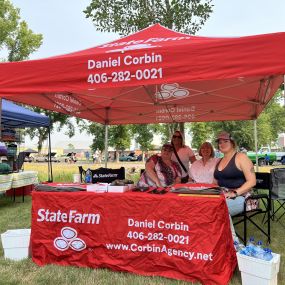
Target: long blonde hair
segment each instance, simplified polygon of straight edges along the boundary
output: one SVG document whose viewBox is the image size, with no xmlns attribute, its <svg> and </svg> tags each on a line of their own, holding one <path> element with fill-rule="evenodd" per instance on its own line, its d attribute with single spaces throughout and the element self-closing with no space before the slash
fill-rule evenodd
<svg viewBox="0 0 285 285">
<path fill-rule="evenodd" d="M 180 135 L 182 139 L 181 138 L 181 143 L 182 145 L 180 146 L 185 147 L 185 141 L 183 133 L 179 130 L 175 130 L 172 136 L 171 140 L 171 144 L 173 144 L 173 136 L 175 133 L 179 133 L 179 135 Z"/>
</svg>

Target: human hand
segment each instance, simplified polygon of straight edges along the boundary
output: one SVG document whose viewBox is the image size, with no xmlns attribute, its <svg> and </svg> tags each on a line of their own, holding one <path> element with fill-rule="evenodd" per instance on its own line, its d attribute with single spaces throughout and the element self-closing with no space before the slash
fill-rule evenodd
<svg viewBox="0 0 285 285">
<path fill-rule="evenodd" d="M 238 196 L 236 192 L 237 191 L 231 191 L 227 192 L 224 194 L 226 199 L 234 199 Z"/>
</svg>

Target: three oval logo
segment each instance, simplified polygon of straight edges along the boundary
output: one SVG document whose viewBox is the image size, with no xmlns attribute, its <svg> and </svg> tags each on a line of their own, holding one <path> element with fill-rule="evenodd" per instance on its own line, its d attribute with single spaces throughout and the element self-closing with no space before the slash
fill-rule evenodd
<svg viewBox="0 0 285 285">
<path fill-rule="evenodd" d="M 180 87 L 178 83 L 173 83 L 171 84 L 162 84 L 161 87 L 161 91 L 156 92 L 156 94 L 155 94 L 157 99 L 167 99 L 171 97 L 181 98 L 189 95 L 189 90 L 186 89 L 182 87 Z"/>
<path fill-rule="evenodd" d="M 65 227 L 61 229 L 61 236 L 54 239 L 54 245 L 58 250 L 63 251 L 68 250 L 66 249 L 70 248 L 76 251 L 81 251 L 86 248 L 86 243 L 81 239 L 77 237 L 77 231 L 74 229 L 70 227 Z"/>
</svg>

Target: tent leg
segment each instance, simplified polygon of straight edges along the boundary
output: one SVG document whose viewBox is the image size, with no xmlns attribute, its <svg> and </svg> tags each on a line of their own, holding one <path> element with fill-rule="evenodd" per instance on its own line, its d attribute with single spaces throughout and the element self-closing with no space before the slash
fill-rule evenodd
<svg viewBox="0 0 285 285">
<path fill-rule="evenodd" d="M 48 163 L 48 182 L 53 182 L 53 174 L 52 169 L 51 154 L 51 143 L 50 128 L 48 128 L 48 142 L 49 146 L 48 150 L 49 148 Z"/>
<path fill-rule="evenodd" d="M 105 124 L 105 144 L 104 142 L 105 146 L 105 168 L 107 168 L 108 158 L 108 126 L 109 125 Z"/>
<path fill-rule="evenodd" d="M 2 137 L 2 125 L 1 127 L 2 119 L 1 121 L 2 117 L 2 98 L 0 98 L 0 141 Z"/>
<path fill-rule="evenodd" d="M 256 171 L 257 173 L 259 169 L 258 160 L 258 156 L 257 141 L 257 121 L 255 118 L 254 123 L 254 142 L 255 146 L 256 160 Z"/>
</svg>

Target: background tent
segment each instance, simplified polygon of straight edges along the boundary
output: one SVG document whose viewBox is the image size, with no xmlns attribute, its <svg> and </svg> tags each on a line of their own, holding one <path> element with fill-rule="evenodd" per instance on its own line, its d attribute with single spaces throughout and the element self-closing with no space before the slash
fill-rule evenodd
<svg viewBox="0 0 285 285">
<path fill-rule="evenodd" d="M 15 128 L 36 127 L 49 127 L 50 123 L 50 119 L 46 116 L 32 111 L 28 109 L 15 104 L 11 102 L 6 100 L 2 100 L 2 109 L 1 124 L 5 127 Z"/>
<path fill-rule="evenodd" d="M 231 38 L 212 38 L 192 36 L 172 31 L 157 24 L 116 41 L 85 50 L 64 55 L 44 59 L 0 64 L 0 97 L 87 119 L 105 124 L 152 123 L 256 119 L 282 82 L 285 71 L 285 33 L 281 33 Z"/>
<path fill-rule="evenodd" d="M 15 104 L 4 99 L 2 101 L 1 115 L 0 127 L 1 125 L 7 128 L 15 128 L 38 127 L 45 127 L 49 128 L 50 124 L 50 118 L 46 116 L 30 110 L 21 106 Z M 25 152 L 20 152 L 17 160 L 18 168 L 21 168 L 25 158 L 26 154 Z M 51 181 L 53 180 L 51 160 L 48 160 L 48 180 Z M 50 134 L 49 135 L 49 152 L 51 151 Z"/>
</svg>

